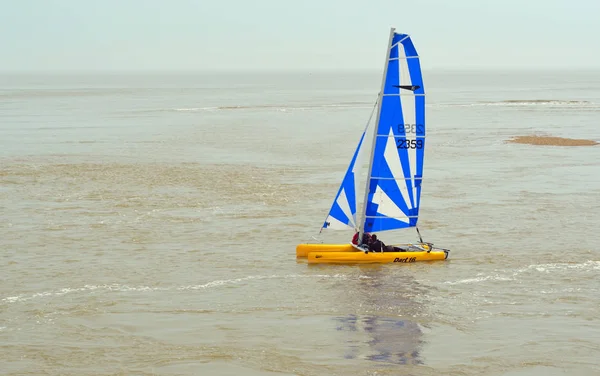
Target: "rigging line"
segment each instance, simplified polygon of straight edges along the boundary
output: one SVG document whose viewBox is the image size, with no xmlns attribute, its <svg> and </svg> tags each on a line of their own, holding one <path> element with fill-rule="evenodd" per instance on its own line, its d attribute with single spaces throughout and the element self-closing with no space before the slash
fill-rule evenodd
<svg viewBox="0 0 600 376">
<path fill-rule="evenodd" d="M 419 237 L 420 242 L 423 243 L 423 239 L 422 239 L 421 235 L 417 226 L 415 226 L 417 232 Z"/>
</svg>

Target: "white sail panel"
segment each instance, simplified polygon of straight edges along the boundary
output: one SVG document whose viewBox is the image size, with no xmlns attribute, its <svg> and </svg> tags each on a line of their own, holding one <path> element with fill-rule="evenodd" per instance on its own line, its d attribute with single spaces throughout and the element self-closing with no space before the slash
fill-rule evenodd
<svg viewBox="0 0 600 376">
<path fill-rule="evenodd" d="M 398 152 L 396 140 L 392 131 L 390 129 L 390 132 L 384 152 L 384 158 L 390 169 L 393 172 L 394 176 L 404 176 L 404 173 L 402 165 L 398 156 Z M 406 205 L 409 209 L 413 208 L 410 197 L 406 190 L 401 190 L 403 200 Z M 398 190 L 407 184 L 403 178 L 399 180 L 394 180 L 394 184 L 398 185 Z"/>
<path fill-rule="evenodd" d="M 379 203 L 377 209 L 377 214 L 382 215 L 389 218 L 394 218 L 401 221 L 406 223 L 408 226 L 409 222 L 409 219 L 406 215 L 394 202 L 381 188 L 377 187 L 374 196 L 375 200 Z"/>
</svg>

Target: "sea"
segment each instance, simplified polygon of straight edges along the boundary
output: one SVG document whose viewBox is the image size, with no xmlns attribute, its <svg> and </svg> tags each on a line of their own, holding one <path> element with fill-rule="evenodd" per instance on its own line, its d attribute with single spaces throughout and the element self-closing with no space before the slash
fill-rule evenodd
<svg viewBox="0 0 600 376">
<path fill-rule="evenodd" d="M 84 73 L 0 73 L 0 375 L 245 375 L 249 376 L 416 375 L 600 375 L 600 146 L 562 146 L 507 143 L 514 136 L 540 135 L 600 141 L 600 71 L 459 71 L 425 70 L 427 140 L 419 225 L 424 240 L 451 251 L 448 260 L 428 263 L 364 265 L 313 265 L 295 257 L 295 245 L 308 242 L 350 242 L 354 230 L 319 232 L 381 88 L 380 71 Z M 414 228 L 377 234 L 386 244 L 417 241 Z"/>
</svg>

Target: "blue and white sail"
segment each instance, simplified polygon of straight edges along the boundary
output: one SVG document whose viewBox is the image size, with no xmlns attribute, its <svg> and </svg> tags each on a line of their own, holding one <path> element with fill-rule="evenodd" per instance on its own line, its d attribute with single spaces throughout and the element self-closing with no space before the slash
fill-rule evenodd
<svg viewBox="0 0 600 376">
<path fill-rule="evenodd" d="M 357 204 L 356 191 L 356 170 L 359 166 L 359 157 L 367 129 L 365 129 L 362 134 L 356 149 L 333 202 L 332 206 L 322 228 L 339 229 L 357 228 L 356 221 Z"/>
<path fill-rule="evenodd" d="M 425 94 L 419 58 L 410 36 L 398 33 L 392 29 L 390 34 L 378 111 L 366 187 L 365 198 L 366 203 L 360 225 L 361 232 L 371 232 L 392 230 L 417 226 L 418 219 L 423 171 L 425 140 Z"/>
</svg>

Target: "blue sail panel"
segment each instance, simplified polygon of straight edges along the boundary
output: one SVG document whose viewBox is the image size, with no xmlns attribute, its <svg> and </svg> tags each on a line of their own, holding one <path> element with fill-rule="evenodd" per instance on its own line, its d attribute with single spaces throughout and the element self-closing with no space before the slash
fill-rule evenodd
<svg viewBox="0 0 600 376">
<path fill-rule="evenodd" d="M 366 128 L 361 137 L 357 147 L 339 188 L 327 217 L 322 227 L 323 228 L 339 229 L 356 228 L 356 213 L 357 209 L 356 190 L 356 183 L 355 172 L 356 164 L 366 132 Z"/>
<path fill-rule="evenodd" d="M 394 33 L 391 40 L 382 92 L 371 164 L 365 213 L 364 232 L 386 231 L 416 226 L 418 220 L 423 170 L 426 131 L 425 124 L 425 94 L 418 54 L 410 37 L 405 34 Z"/>
</svg>

